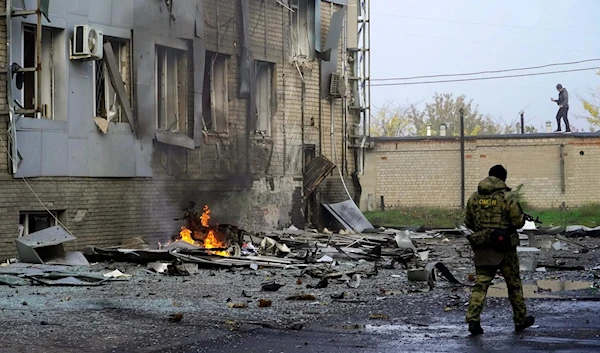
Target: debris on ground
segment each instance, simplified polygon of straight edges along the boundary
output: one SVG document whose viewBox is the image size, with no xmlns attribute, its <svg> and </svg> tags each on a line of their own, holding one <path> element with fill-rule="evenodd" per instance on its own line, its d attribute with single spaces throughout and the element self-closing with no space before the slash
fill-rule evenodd
<svg viewBox="0 0 600 353">
<path fill-rule="evenodd" d="M 272 301 L 270 300 L 263 299 L 259 299 L 259 304 L 258 306 L 262 308 L 270 307 L 272 305 Z"/>
<path fill-rule="evenodd" d="M 316 299 L 317 298 L 313 295 L 309 294 L 298 294 L 300 295 L 295 295 L 287 297 L 286 300 L 301 301 L 315 301 Z"/>
<path fill-rule="evenodd" d="M 183 318 L 183 314 L 181 313 L 174 313 L 176 314 L 171 314 L 169 317 L 169 321 L 172 322 L 180 322 Z"/>
<path fill-rule="evenodd" d="M 262 291 L 272 292 L 276 292 L 277 291 L 282 287 L 284 286 L 284 285 L 273 282 L 269 283 L 266 283 L 262 285 Z"/>
</svg>

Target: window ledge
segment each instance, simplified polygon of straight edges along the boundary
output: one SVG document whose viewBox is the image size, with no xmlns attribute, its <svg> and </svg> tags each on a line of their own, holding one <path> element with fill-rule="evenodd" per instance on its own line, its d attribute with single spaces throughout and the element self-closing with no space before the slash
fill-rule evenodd
<svg viewBox="0 0 600 353">
<path fill-rule="evenodd" d="M 259 142 L 263 141 L 267 143 L 272 143 L 273 141 L 273 140 L 272 136 L 265 136 L 253 134 L 249 137 L 254 141 Z"/>
<path fill-rule="evenodd" d="M 67 131 L 67 121 L 54 120 L 45 118 L 39 119 L 23 117 L 18 120 L 17 125 L 17 130 L 42 130 L 63 131 Z"/>
<path fill-rule="evenodd" d="M 231 143 L 229 138 L 230 138 L 229 134 L 227 133 L 205 132 L 204 133 L 204 144 L 209 145 L 214 145 L 218 143 L 222 143 L 224 145 L 230 145 Z"/>
</svg>

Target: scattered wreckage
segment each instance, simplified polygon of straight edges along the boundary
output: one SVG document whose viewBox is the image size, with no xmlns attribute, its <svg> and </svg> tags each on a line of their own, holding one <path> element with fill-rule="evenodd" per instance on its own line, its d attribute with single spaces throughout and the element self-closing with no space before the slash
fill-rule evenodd
<svg viewBox="0 0 600 353">
<path fill-rule="evenodd" d="M 80 252 L 66 252 L 63 244 L 76 238 L 60 225 L 17 238 L 16 245 L 19 258 L 0 265 L 0 283 L 11 286 L 24 285 L 73 286 L 97 286 L 113 281 L 129 280 L 132 276 L 117 270 L 105 273 L 93 271 L 90 262 L 135 263 L 144 265 L 147 272 L 172 276 L 188 276 L 198 273 L 201 268 L 221 268 L 244 267 L 254 270 L 263 269 L 297 270 L 320 281 L 309 288 L 326 288 L 330 280 L 346 282 L 348 288 L 359 288 L 363 279 L 377 274 L 379 269 L 394 269 L 397 263 L 405 268 L 407 281 L 426 282 L 431 290 L 435 287 L 436 271 L 454 285 L 465 286 L 443 262 L 429 260 L 431 248 L 419 248 L 415 242 L 431 239 L 449 242 L 448 236 L 463 237 L 470 232 L 463 225 L 453 229 L 425 229 L 418 227 L 395 229 L 372 226 L 351 200 L 325 207 L 341 225 L 341 229 L 335 233 L 326 228 L 319 232 L 315 230 L 300 230 L 293 226 L 284 230 L 256 233 L 249 232 L 232 225 L 210 225 L 210 208 L 205 205 L 200 215 L 194 210 L 195 204 L 191 203 L 180 220 L 185 220 L 185 225 L 166 242 L 152 246 L 139 236 L 126 239 L 121 245 L 110 247 L 86 247 Z M 589 234 L 593 236 L 600 230 L 582 227 L 554 228 L 537 229 L 534 222 L 528 222 L 520 231 L 522 243 L 517 252 L 529 255 L 521 260 L 521 270 L 543 272 L 547 269 L 572 270 L 584 270 L 582 266 L 566 266 L 560 263 L 541 263 L 532 257 L 543 249 L 561 250 L 574 245 L 582 254 L 590 250 L 572 238 L 576 235 Z M 277 291 L 280 285 L 276 283 L 265 283 L 262 291 Z"/>
</svg>

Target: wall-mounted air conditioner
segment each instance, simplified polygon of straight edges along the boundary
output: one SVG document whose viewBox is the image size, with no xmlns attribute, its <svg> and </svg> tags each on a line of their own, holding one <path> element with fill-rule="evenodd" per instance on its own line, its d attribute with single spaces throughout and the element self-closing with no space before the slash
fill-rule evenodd
<svg viewBox="0 0 600 353">
<path fill-rule="evenodd" d="M 74 28 L 74 34 L 73 38 L 71 59 L 76 60 L 98 60 L 103 58 L 103 31 L 100 29 L 92 27 L 88 25 L 76 25 Z"/>
<path fill-rule="evenodd" d="M 330 78 L 329 97 L 330 98 L 341 98 L 345 96 L 346 92 L 345 81 L 344 83 L 345 78 L 344 76 L 336 73 L 332 73 Z"/>
</svg>

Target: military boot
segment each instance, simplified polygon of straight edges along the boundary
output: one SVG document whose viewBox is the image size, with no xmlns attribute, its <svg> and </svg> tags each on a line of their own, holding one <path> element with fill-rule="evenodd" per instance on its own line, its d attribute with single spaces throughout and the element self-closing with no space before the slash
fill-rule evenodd
<svg viewBox="0 0 600 353">
<path fill-rule="evenodd" d="M 469 324 L 469 332 L 474 336 L 480 335 L 484 333 L 479 321 L 470 321 Z"/>
<path fill-rule="evenodd" d="M 515 325 L 515 331 L 518 332 L 524 331 L 527 328 L 531 326 L 535 323 L 535 318 L 532 316 L 526 316 L 522 324 L 518 325 Z"/>
</svg>

